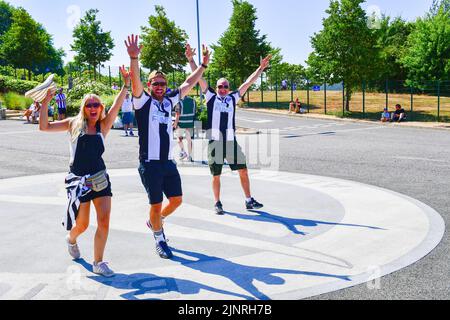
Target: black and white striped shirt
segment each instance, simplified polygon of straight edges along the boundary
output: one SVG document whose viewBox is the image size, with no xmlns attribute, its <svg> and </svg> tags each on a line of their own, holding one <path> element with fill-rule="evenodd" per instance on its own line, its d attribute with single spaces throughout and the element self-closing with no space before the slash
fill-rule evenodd
<svg viewBox="0 0 450 320">
<path fill-rule="evenodd" d="M 176 105 L 180 102 L 180 94 L 179 90 L 175 90 L 166 96 L 161 103 L 155 99 L 148 93 L 145 90 L 141 97 L 133 97 L 133 101 L 139 132 L 140 156 L 140 161 L 152 161 L 157 160 L 164 161 L 173 160 L 173 138 L 172 111 Z"/>
<path fill-rule="evenodd" d="M 241 98 L 239 91 L 235 91 L 224 97 L 220 97 L 210 86 L 206 93 L 206 99 L 208 112 L 207 135 L 209 140 L 220 141 L 235 141 L 236 122 L 235 119 L 236 107 Z"/>
</svg>

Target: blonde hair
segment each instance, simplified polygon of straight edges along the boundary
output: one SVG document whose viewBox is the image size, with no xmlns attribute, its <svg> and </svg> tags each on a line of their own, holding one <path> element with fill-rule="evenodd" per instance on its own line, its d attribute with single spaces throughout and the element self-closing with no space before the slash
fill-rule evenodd
<svg viewBox="0 0 450 320">
<path fill-rule="evenodd" d="M 82 135 L 86 134 L 88 125 L 85 110 L 85 106 L 88 100 L 93 99 L 98 101 L 102 105 L 102 109 L 99 121 L 103 120 L 106 116 L 105 107 L 102 102 L 99 96 L 92 94 L 88 94 L 84 96 L 81 105 L 79 114 L 70 121 L 70 130 L 69 130 L 71 137 L 72 142 L 79 138 Z"/>
</svg>

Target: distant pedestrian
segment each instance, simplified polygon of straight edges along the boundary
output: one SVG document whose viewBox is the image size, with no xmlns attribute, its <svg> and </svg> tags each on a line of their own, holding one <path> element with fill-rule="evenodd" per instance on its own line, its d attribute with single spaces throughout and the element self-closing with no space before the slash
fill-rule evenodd
<svg viewBox="0 0 450 320">
<path fill-rule="evenodd" d="M 196 110 L 197 106 L 195 100 L 188 96 L 181 100 L 178 106 L 178 110 L 177 115 L 178 121 L 176 121 L 175 128 L 177 130 L 178 140 L 179 145 L 181 150 L 180 155 L 180 160 L 187 159 L 188 162 L 192 162 L 193 146 L 192 139 L 194 135 L 195 121 Z M 187 143 L 187 148 L 188 152 L 185 151 L 183 140 L 186 139 Z"/>
<path fill-rule="evenodd" d="M 388 112 L 388 108 L 384 108 L 384 111 L 381 116 L 381 122 L 389 122 L 391 119 L 391 115 L 389 111 Z"/>
<path fill-rule="evenodd" d="M 396 106 L 396 110 L 392 115 L 391 121 L 394 122 L 398 122 L 398 123 L 406 120 L 407 116 L 405 111 L 400 104 L 397 104 Z"/>
<path fill-rule="evenodd" d="M 129 93 L 127 93 L 124 101 L 122 105 L 122 122 L 124 127 L 125 135 L 125 137 L 129 135 L 133 137 L 134 136 L 133 129 L 134 116 L 133 115 L 133 106 L 131 98 Z"/>
<path fill-rule="evenodd" d="M 65 96 L 63 88 L 60 88 L 58 93 L 55 98 L 57 106 L 58 112 L 58 121 L 61 121 L 65 119 L 67 114 L 67 109 L 66 96 Z"/>
</svg>

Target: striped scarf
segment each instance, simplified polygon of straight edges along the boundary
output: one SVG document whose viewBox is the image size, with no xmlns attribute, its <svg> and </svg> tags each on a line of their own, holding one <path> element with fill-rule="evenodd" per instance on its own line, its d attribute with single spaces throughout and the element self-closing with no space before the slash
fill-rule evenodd
<svg viewBox="0 0 450 320">
<path fill-rule="evenodd" d="M 86 180 L 89 176 L 80 177 L 71 173 L 66 177 L 65 181 L 68 199 L 69 201 L 68 207 L 63 219 L 62 226 L 66 227 L 67 231 L 71 231 L 76 223 L 76 218 L 77 218 L 80 206 L 80 198 L 86 196 L 91 190 L 86 185 Z"/>
</svg>

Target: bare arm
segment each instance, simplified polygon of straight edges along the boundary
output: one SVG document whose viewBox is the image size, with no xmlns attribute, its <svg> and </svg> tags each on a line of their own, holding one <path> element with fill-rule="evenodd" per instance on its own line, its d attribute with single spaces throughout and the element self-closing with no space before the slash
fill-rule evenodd
<svg viewBox="0 0 450 320">
<path fill-rule="evenodd" d="M 208 48 L 204 46 L 203 55 L 203 61 L 202 65 L 193 72 L 180 87 L 180 95 L 181 99 L 188 95 L 191 90 L 200 80 L 201 79 L 204 72 L 206 70 L 204 66 L 206 66 L 209 64 L 210 54 Z"/>
<path fill-rule="evenodd" d="M 192 49 L 190 45 L 188 44 L 187 43 L 185 55 L 189 62 L 190 67 L 192 71 L 192 72 L 196 71 L 198 67 L 196 63 L 195 62 L 194 57 L 196 54 L 195 49 Z M 202 93 L 204 93 L 206 92 L 208 88 L 208 84 L 204 78 L 202 77 L 199 81 Z"/>
<path fill-rule="evenodd" d="M 132 93 L 134 97 L 141 97 L 144 90 L 144 87 L 142 83 L 140 78 L 139 61 L 139 55 L 141 51 L 143 46 L 138 44 L 139 36 L 132 35 L 128 37 L 128 41 L 124 41 L 127 48 L 127 51 L 130 57 L 131 62 L 130 63 L 130 67 L 132 87 Z"/>
<path fill-rule="evenodd" d="M 47 132 L 64 132 L 69 130 L 70 126 L 70 119 L 66 119 L 62 121 L 59 121 L 51 123 L 48 122 L 48 106 L 50 102 L 54 97 L 54 93 L 49 90 L 42 104 L 40 111 L 39 123 L 39 127 L 40 131 Z"/>
<path fill-rule="evenodd" d="M 268 66 L 272 57 L 271 54 L 261 61 L 261 65 L 260 66 L 247 80 L 239 89 L 240 96 L 243 97 L 251 86 L 255 83 Z"/>
<path fill-rule="evenodd" d="M 102 120 L 101 125 L 101 129 L 104 136 L 106 136 L 110 131 L 116 118 L 117 118 L 119 111 L 124 102 L 126 95 L 131 84 L 131 78 L 132 72 L 127 72 L 124 65 L 120 69 L 125 84 L 119 94 L 115 99 L 114 103 L 105 119 Z"/>
</svg>

